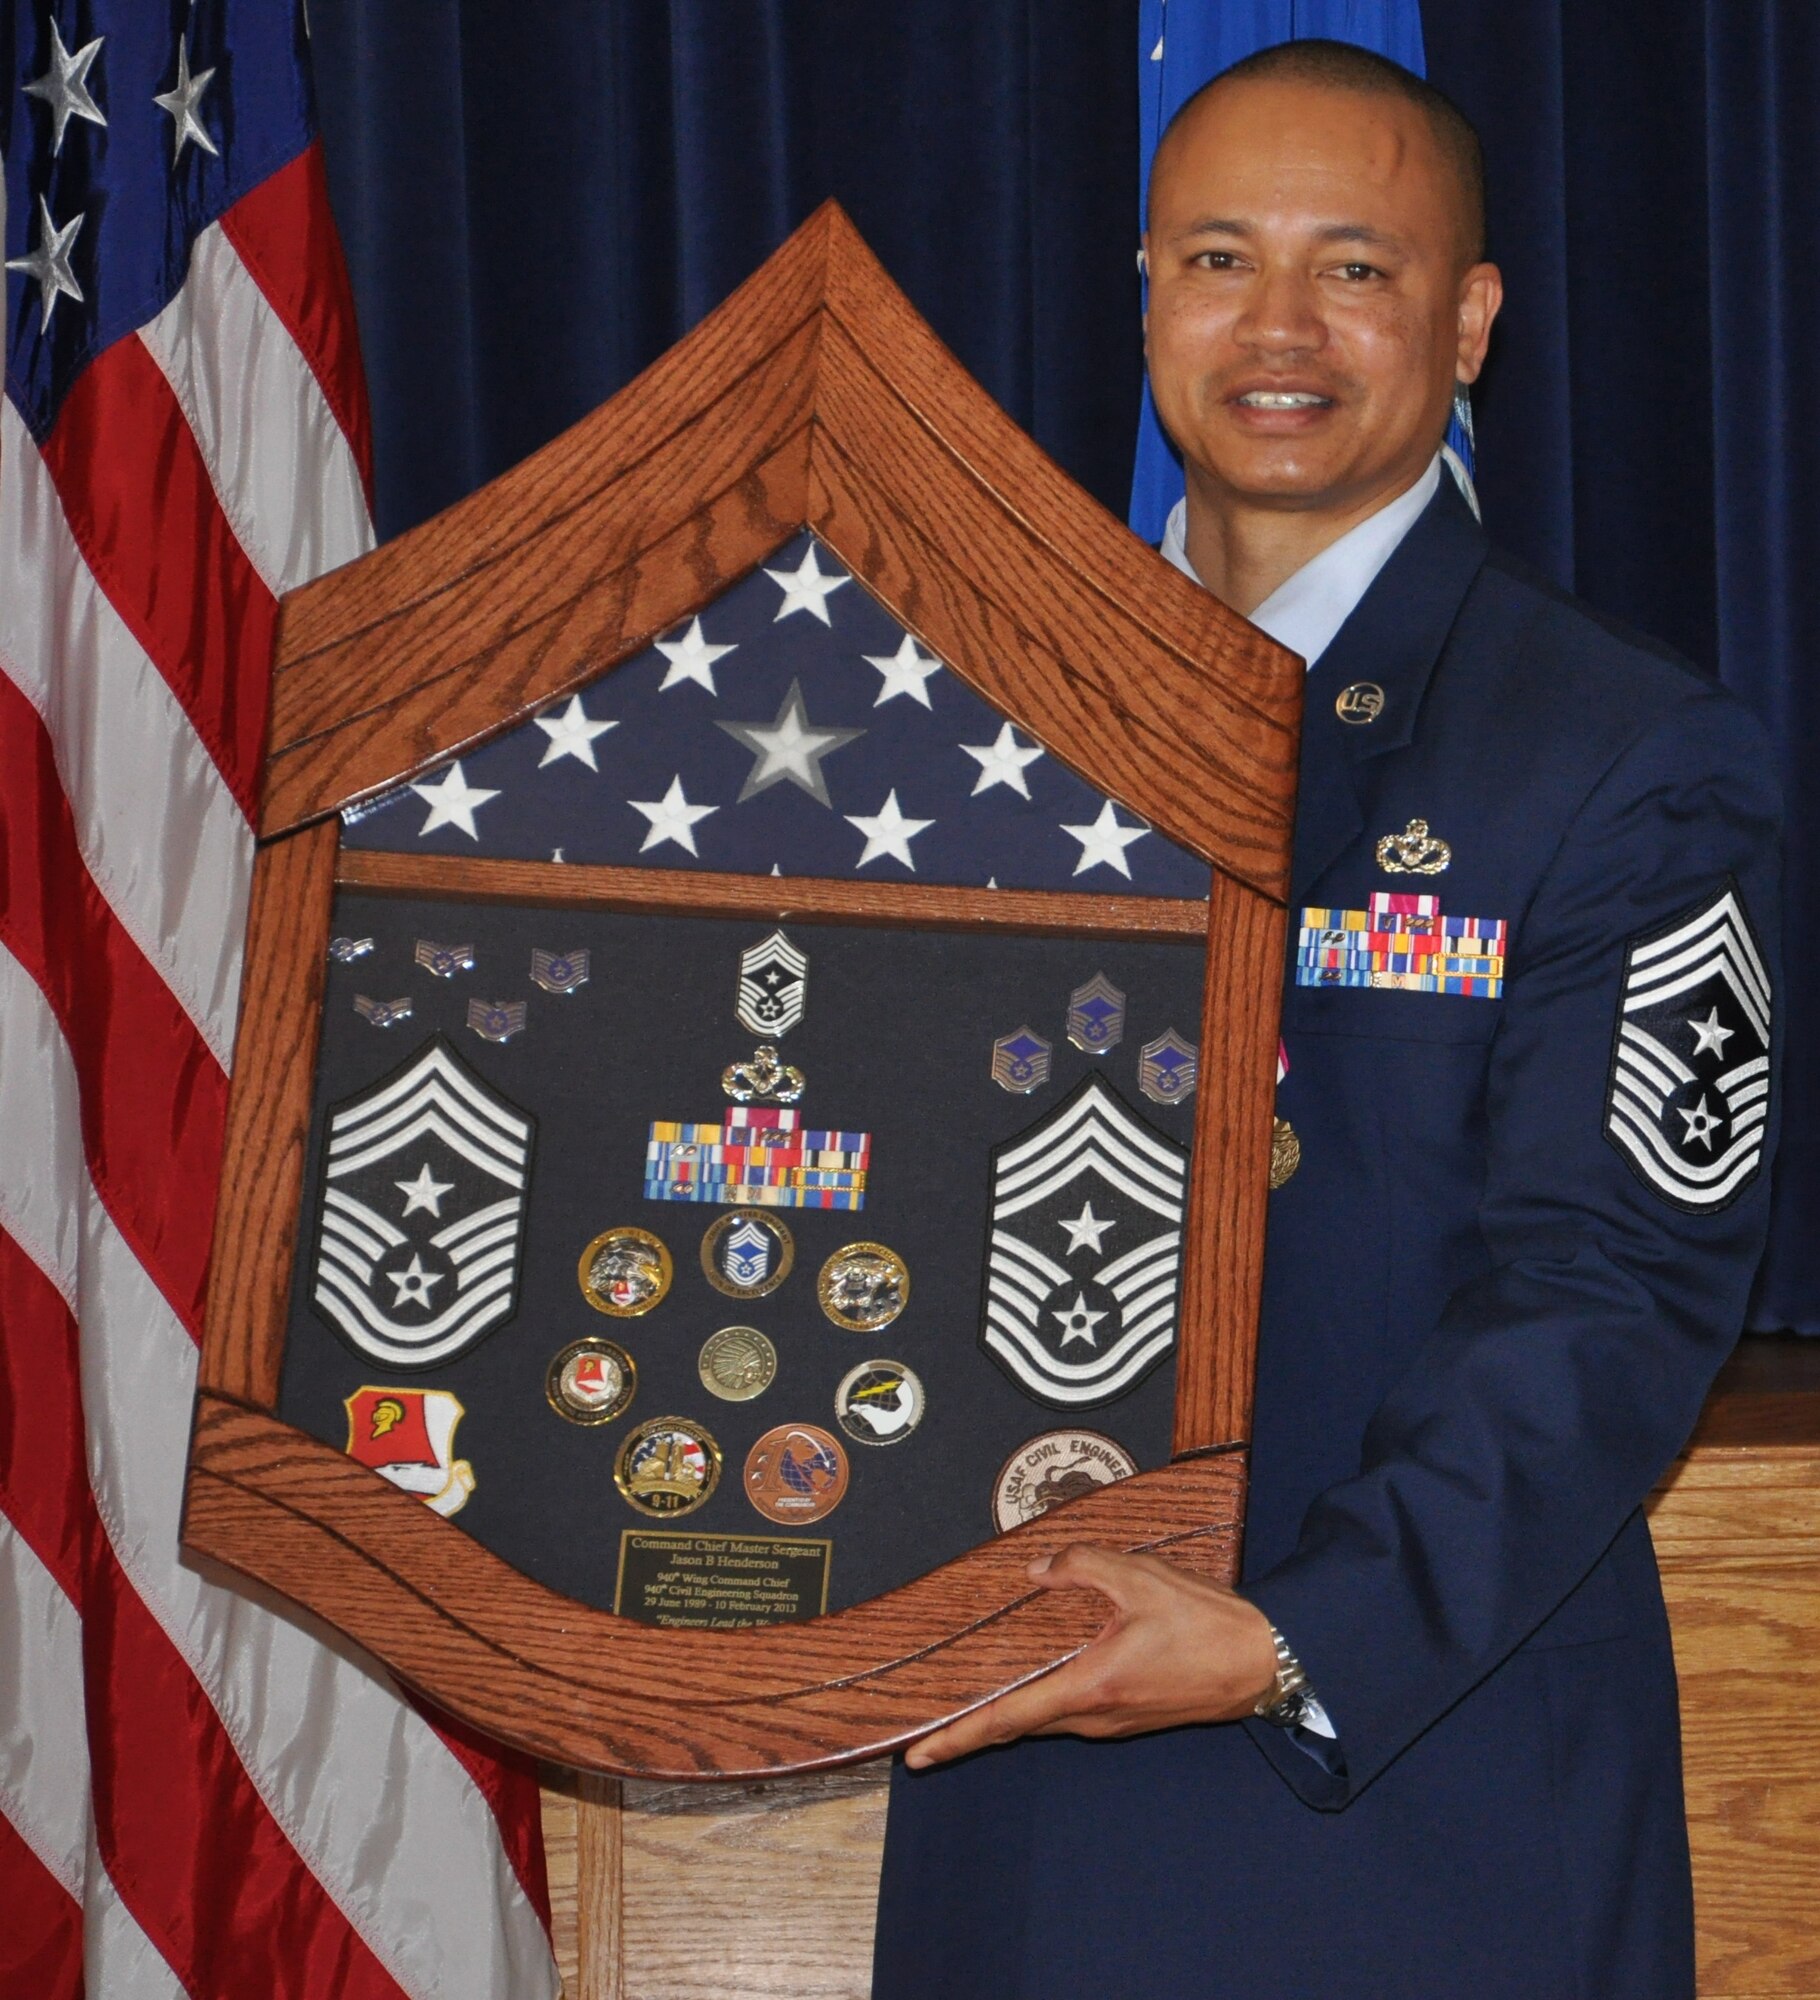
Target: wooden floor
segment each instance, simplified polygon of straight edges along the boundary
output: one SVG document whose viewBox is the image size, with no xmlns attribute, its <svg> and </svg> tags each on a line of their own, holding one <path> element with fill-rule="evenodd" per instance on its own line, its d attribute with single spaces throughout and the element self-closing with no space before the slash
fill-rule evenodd
<svg viewBox="0 0 1820 2000">
<path fill-rule="evenodd" d="M 1654 1499 L 1650 1516 L 1669 1600 L 1682 1687 L 1689 1822 L 1695 1865 L 1702 2000 L 1820 2000 L 1820 1343 L 1751 1341 L 1726 1373 L 1690 1450 Z M 566 2000 L 864 2000 L 883 1814 L 882 1766 L 817 1779 L 709 1787 L 624 1786 L 549 1772 L 543 1807 Z"/>
</svg>

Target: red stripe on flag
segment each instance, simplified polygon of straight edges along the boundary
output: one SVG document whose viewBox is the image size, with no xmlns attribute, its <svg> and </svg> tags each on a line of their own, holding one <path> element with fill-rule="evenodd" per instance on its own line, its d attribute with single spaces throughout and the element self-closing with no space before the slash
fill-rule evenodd
<svg viewBox="0 0 1820 2000">
<path fill-rule="evenodd" d="M 93 1507 L 87 1477 L 75 1326 L 55 1289 L 10 1234 L 0 1229 L 0 1508 L 62 1590 L 79 1607 Z M 46 1295 L 57 1305 L 60 1324 L 54 1328 L 45 1306 Z M 46 1341 L 60 1343 L 53 1354 L 39 1351 Z"/>
<path fill-rule="evenodd" d="M 120 616 L 166 679 L 249 819 L 254 815 L 269 701 L 269 669 L 276 626 L 276 602 L 239 544 L 219 503 L 204 459 L 170 383 L 138 338 L 120 339 L 79 375 L 42 450 L 83 559 Z"/>
<path fill-rule="evenodd" d="M 201 1318 L 226 1099 L 226 1078 L 189 1018 L 109 909 L 84 867 L 42 720 L 10 680 L 0 674 L 0 936 L 44 993 L 68 1041 L 81 1087 L 83 1139 L 92 1177 L 117 1225 L 178 1316 L 195 1335 Z"/>
<path fill-rule="evenodd" d="M 506 1854 L 520 1885 L 547 1933 L 551 1930 L 552 1912 L 541 1821 L 541 1796 L 535 1763 L 531 1758 L 492 1739 L 413 1692 L 412 1703 L 467 1773 L 494 1813 Z"/>
<path fill-rule="evenodd" d="M 0 1957 L 0 1994 L 35 2000 L 83 2000 L 82 1910 L 4 1818 L 0 1816 Z"/>
<path fill-rule="evenodd" d="M 352 288 L 330 208 L 319 140 L 223 213 L 221 227 L 308 363 L 355 456 L 372 507 L 372 452 L 370 416 L 359 350 Z"/>
</svg>

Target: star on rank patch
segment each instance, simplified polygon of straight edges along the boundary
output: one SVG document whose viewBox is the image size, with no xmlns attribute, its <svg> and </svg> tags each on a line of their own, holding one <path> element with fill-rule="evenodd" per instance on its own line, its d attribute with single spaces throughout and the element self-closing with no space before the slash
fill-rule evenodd
<svg viewBox="0 0 1820 2000">
<path fill-rule="evenodd" d="M 1761 1168 L 1770 1097 L 1772 997 L 1767 969 L 1735 884 L 1727 883 L 1715 896 L 1658 932 L 1633 940 L 1627 950 L 1605 1112 L 1605 1133 L 1648 1187 L 1690 1213 L 1726 1208 L 1755 1180 Z"/>
</svg>

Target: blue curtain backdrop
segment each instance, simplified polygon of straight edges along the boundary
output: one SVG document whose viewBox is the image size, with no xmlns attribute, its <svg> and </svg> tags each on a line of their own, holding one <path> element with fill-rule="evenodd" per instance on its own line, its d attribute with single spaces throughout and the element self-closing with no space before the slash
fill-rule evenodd
<svg viewBox="0 0 1820 2000">
<path fill-rule="evenodd" d="M 1129 486 L 1139 381 L 1134 211 L 1138 166 L 1137 0 L 595 0 L 591 6 L 311 0 L 331 185 L 353 272 L 375 409 L 381 530 L 393 534 L 506 468 L 618 388 L 731 289 L 826 195 L 835 194 L 958 356 L 1073 474 L 1122 516 Z M 1820 320 L 1820 7 L 1789 0 L 1431 0 L 1423 12 L 1428 72 L 1481 126 L 1490 160 L 1492 245 L 1511 292 L 1477 405 L 1480 493 L 1492 535 L 1600 608 L 1718 669 L 1773 730 L 1789 790 L 1787 1098 L 1777 1229 L 1760 1291 L 1756 1323 L 1820 1332 L 1820 1266 L 1806 1251 L 1820 1203 L 1820 1063 L 1808 1025 L 1820 962 L 1820 809 L 1805 781 L 1820 702 L 1819 324 Z"/>
</svg>

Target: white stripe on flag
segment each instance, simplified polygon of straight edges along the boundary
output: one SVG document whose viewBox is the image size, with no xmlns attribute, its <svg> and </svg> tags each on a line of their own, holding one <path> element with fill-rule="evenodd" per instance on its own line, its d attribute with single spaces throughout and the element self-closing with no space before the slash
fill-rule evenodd
<svg viewBox="0 0 1820 2000">
<path fill-rule="evenodd" d="M 377 1667 L 340 1635 L 248 1583 L 222 1589 L 177 1560 L 177 1541 L 197 1359 L 195 1346 L 114 1226 L 82 1170 L 58 1192 L 83 1223 L 80 1256 L 45 1273 L 78 1307 L 90 1482 L 110 1543 L 135 1590 L 191 1668 L 223 1722 L 252 1782 L 286 1835 L 390 1974 L 421 2000 L 490 2000 L 493 1995 L 554 1996 L 559 1989 L 545 1931 L 514 1876 L 489 1804 L 443 1743 Z M 26 1116 L 0 1124 L 0 1216 L 10 1213 L 45 1166 L 37 1135 L 70 1129 L 78 1096 L 72 1059 L 39 989 L 16 959 L 0 947 L 0 1022 L 47 1058 L 34 1062 L 35 1084 L 6 1069 L 7 1105 Z"/>
<path fill-rule="evenodd" d="M 87 1855 L 86 1890 L 83 1901 L 83 1967 L 85 2000 L 186 2000 L 184 1989 L 161 1954 L 124 1905 L 106 1871 L 91 1829 Z"/>
<path fill-rule="evenodd" d="M 224 1068 L 231 1057 L 253 844 L 246 820 L 166 681 L 96 584 L 71 534 L 46 466 L 12 403 L 0 397 L 0 670 L 20 689 L 47 727 L 85 864 L 109 907 L 185 1009 Z"/>
<path fill-rule="evenodd" d="M 196 238 L 186 281 L 172 302 L 138 334 L 170 382 L 202 452 L 224 512 L 251 563 L 276 596 L 366 552 L 374 540 L 355 456 L 299 349 L 217 223 Z"/>
<path fill-rule="evenodd" d="M 80 1618 L 67 1596 L 6 1516 L 0 1512 L 0 1600 L 9 1612 L 0 1622 L 0 1811 L 75 1902 L 82 1901 L 89 1831 L 89 1774 Z"/>
</svg>

